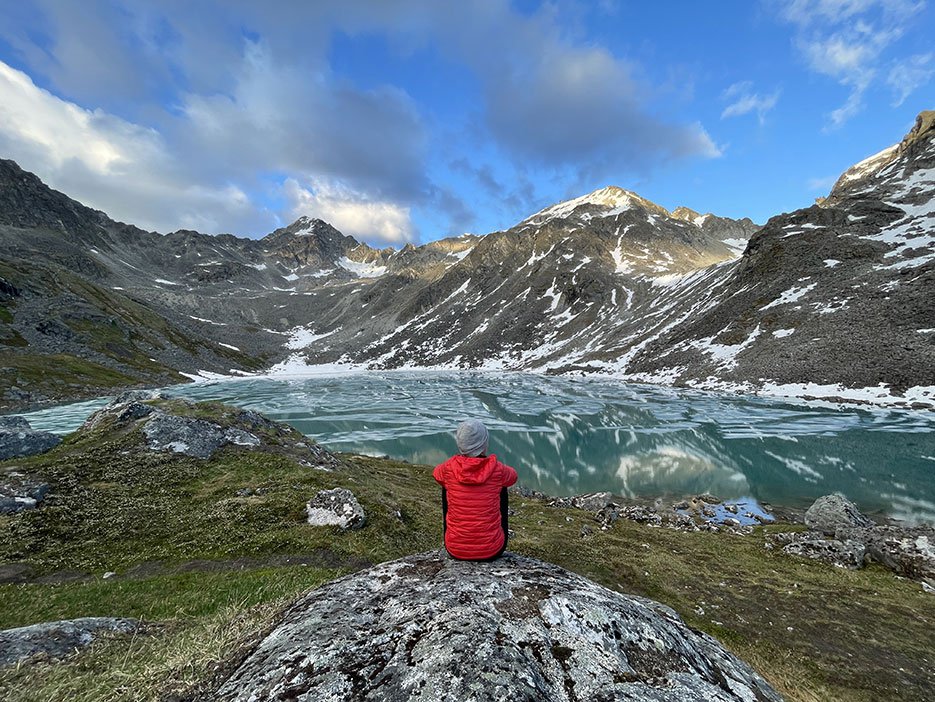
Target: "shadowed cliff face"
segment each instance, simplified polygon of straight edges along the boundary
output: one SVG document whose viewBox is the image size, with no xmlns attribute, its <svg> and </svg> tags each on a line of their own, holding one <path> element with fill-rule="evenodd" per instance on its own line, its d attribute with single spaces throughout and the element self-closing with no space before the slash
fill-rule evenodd
<svg viewBox="0 0 935 702">
<path fill-rule="evenodd" d="M 653 601 L 614 593 L 582 577 L 541 561 L 509 554 L 492 563 L 457 562 L 433 551 L 387 563 L 329 584 L 302 598 L 286 612 L 281 623 L 216 686 L 192 699 L 211 700 L 441 700 L 647 700 L 776 701 L 782 699 L 751 668 L 727 652 L 712 638 L 688 629 L 673 611 Z"/>
</svg>

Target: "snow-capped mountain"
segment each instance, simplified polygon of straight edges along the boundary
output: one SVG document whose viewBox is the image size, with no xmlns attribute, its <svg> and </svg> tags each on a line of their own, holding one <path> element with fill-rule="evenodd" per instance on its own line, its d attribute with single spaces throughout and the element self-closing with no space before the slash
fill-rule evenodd
<svg viewBox="0 0 935 702">
<path fill-rule="evenodd" d="M 626 347 L 626 340 L 667 319 L 655 307 L 668 297 L 669 282 L 705 267 L 732 261 L 738 250 L 724 243 L 721 229 L 684 219 L 639 196 L 618 188 L 608 188 L 541 210 L 510 229 L 475 239 L 468 255 L 435 280 L 423 280 L 403 297 L 396 282 L 385 279 L 368 290 L 351 291 L 367 314 L 351 309 L 330 311 L 313 322 L 316 339 L 303 354 L 312 363 L 347 361 L 383 368 L 421 366 L 518 368 L 559 371 L 577 367 L 599 369 L 599 360 Z M 745 241 L 757 228 L 750 220 L 736 223 L 730 234 Z"/>
<path fill-rule="evenodd" d="M 784 386 L 801 394 L 854 396 L 853 388 L 877 388 L 862 395 L 879 398 L 903 394 L 906 403 L 934 404 L 935 392 L 935 112 L 924 112 L 902 142 L 854 166 L 842 175 L 827 198 L 817 205 L 773 218 L 755 236 L 728 276 L 712 288 L 709 304 L 646 346 L 626 365 L 626 371 L 641 376 L 712 387 L 734 384 L 745 389 Z"/>
<path fill-rule="evenodd" d="M 822 204 L 772 218 L 765 227 L 682 208 L 670 211 L 630 191 L 610 186 L 542 209 L 511 228 L 482 236 L 466 235 L 402 249 L 374 249 L 316 219 L 303 218 L 258 240 L 181 231 L 163 236 L 121 224 L 50 189 L 9 161 L 0 163 L 0 339 L 6 368 L 0 388 L 20 388 L 7 402 L 29 401 L 28 359 L 56 356 L 88 360 L 119 375 L 113 382 L 159 382 L 159 372 L 246 369 L 277 363 L 351 363 L 374 368 L 441 367 L 603 372 L 638 380 L 752 390 L 796 385 L 801 393 L 846 395 L 850 389 L 886 385 L 877 394 L 904 394 L 903 402 L 932 402 L 935 368 L 934 113 L 922 113 L 914 130 L 899 144 L 847 170 Z"/>
</svg>

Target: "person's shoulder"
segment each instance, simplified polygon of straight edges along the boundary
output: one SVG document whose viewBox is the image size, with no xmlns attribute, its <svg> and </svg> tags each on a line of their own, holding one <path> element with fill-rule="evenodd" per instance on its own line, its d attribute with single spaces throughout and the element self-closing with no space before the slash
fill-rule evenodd
<svg viewBox="0 0 935 702">
<path fill-rule="evenodd" d="M 446 470 L 456 457 L 452 456 L 436 466 L 433 471 L 433 475 L 437 478 L 441 477 Z"/>
</svg>

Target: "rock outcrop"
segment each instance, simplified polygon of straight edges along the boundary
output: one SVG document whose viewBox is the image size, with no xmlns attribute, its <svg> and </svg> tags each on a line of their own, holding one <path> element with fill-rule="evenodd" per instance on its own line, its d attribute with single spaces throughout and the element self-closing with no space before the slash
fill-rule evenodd
<svg viewBox="0 0 935 702">
<path fill-rule="evenodd" d="M 155 451 L 168 451 L 198 458 L 207 459 L 223 446 L 230 443 L 254 448 L 260 444 L 260 439 L 252 433 L 233 428 L 224 428 L 217 424 L 199 419 L 177 416 L 158 411 L 153 413 L 145 423 L 143 429 L 149 449 Z"/>
<path fill-rule="evenodd" d="M 840 529 L 864 527 L 870 527 L 874 525 L 873 521 L 861 514 L 857 506 L 840 493 L 836 493 L 818 498 L 808 509 L 805 513 L 804 518 L 806 524 L 811 530 L 819 532 L 827 536 L 832 536 Z"/>
<path fill-rule="evenodd" d="M 138 630 L 141 626 L 139 622 L 131 619 L 99 617 L 49 622 L 0 631 L 0 666 L 13 665 L 35 657 L 47 659 L 61 659 L 90 644 L 101 636 L 107 634 L 127 634 Z"/>
<path fill-rule="evenodd" d="M 33 430 L 26 418 L 15 416 L 0 417 L 0 461 L 18 457 L 24 457 L 43 453 L 55 447 L 61 442 L 61 438 L 49 432 Z"/>
<path fill-rule="evenodd" d="M 929 590 L 935 590 L 935 528 L 927 526 L 876 525 L 842 494 L 834 494 L 818 498 L 806 512 L 805 521 L 811 530 L 803 532 L 773 533 L 767 539 L 767 547 L 779 547 L 788 554 L 824 561 L 840 567 L 855 569 L 864 567 L 867 563 L 878 563 L 902 576 L 921 581 Z"/>
<path fill-rule="evenodd" d="M 196 403 L 147 391 L 133 391 L 119 396 L 106 406 L 89 417 L 82 427 L 82 431 L 92 431 L 108 428 L 129 428 L 135 425 L 142 429 L 146 448 L 151 451 L 168 452 L 203 459 L 211 458 L 223 446 L 234 445 L 257 450 L 271 450 L 288 453 L 303 465 L 329 471 L 338 465 L 338 459 L 327 450 L 288 425 L 271 420 L 256 412 L 214 403 L 207 416 L 218 417 L 216 422 L 194 416 L 200 411 Z"/>
<path fill-rule="evenodd" d="M 354 700 L 402 701 L 473 700 L 551 701 L 688 700 L 763 702 L 782 699 L 760 676 L 709 636 L 689 629 L 671 609 L 646 599 L 618 594 L 559 567 L 509 553 L 493 563 L 457 562 L 435 551 L 387 563 L 325 585 L 300 599 L 285 614 L 280 624 L 227 675 L 189 699 L 226 701 L 254 699 L 272 701 L 307 699 L 319 702 Z"/>
</svg>

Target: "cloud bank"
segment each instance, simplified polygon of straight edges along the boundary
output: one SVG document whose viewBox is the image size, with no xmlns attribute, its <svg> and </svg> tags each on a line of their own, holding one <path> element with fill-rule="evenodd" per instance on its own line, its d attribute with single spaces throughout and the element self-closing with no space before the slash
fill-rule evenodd
<svg viewBox="0 0 935 702">
<path fill-rule="evenodd" d="M 472 221 L 471 208 L 446 179 L 437 157 L 453 130 L 464 142 L 458 155 L 476 173 L 495 183 L 489 163 L 474 154 L 493 154 L 518 185 L 503 200 L 514 208 L 532 197 L 524 174 L 536 169 L 569 181 L 647 171 L 674 160 L 717 157 L 720 151 L 701 123 L 668 116 L 638 68 L 604 48 L 568 34 L 548 4 L 534 13 L 519 13 L 507 0 L 455 4 L 408 0 L 391 3 L 360 0 L 260 5 L 246 0 L 188 2 L 144 0 L 121 6 L 105 0 L 71 3 L 39 0 L 6 9 L 0 37 L 18 57 L 17 65 L 0 64 L 0 149 L 50 184 L 118 218 L 163 232 L 182 227 L 259 236 L 299 214 L 329 219 L 344 232 L 378 243 L 397 244 L 421 238 L 412 217 L 413 208 L 433 208 L 446 216 L 452 229 Z M 377 36 L 402 58 L 419 52 L 430 60 L 449 62 L 463 72 L 475 103 L 459 124 L 440 124 L 431 107 L 413 98 L 405 81 L 386 77 L 372 85 L 335 71 L 331 45 L 338 34 L 349 38 Z"/>
</svg>

